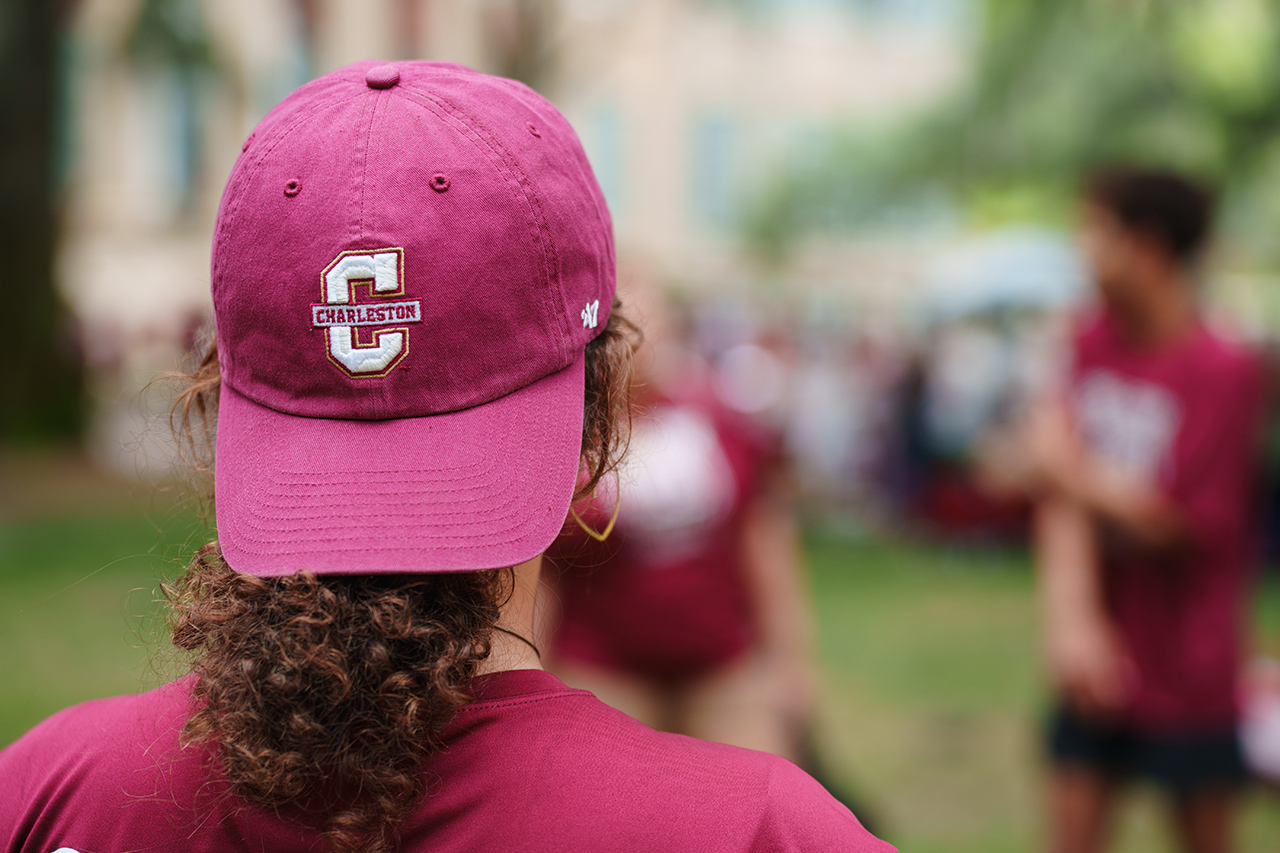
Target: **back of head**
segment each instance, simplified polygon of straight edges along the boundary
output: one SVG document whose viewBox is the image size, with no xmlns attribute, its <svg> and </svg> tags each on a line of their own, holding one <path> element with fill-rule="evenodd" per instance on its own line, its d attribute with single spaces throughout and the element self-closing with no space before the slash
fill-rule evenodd
<svg viewBox="0 0 1280 853">
<path fill-rule="evenodd" d="M 339 69 L 300 88 L 269 113 L 245 143 L 225 190 L 214 235 L 212 281 L 217 336 L 177 406 L 185 434 L 208 435 L 216 413 L 215 494 L 218 540 L 198 553 L 184 577 L 169 587 L 175 644 L 195 654 L 194 709 L 184 735 L 216 745 L 221 771 L 243 799 L 273 809 L 298 810 L 341 851 L 386 851 L 424 789 L 419 768 L 488 655 L 513 567 L 538 557 L 560 531 L 571 501 L 618 461 L 626 415 L 632 328 L 615 312 L 613 234 L 605 202 L 573 130 L 554 107 L 524 85 L 441 62 L 362 63 Z"/>
<path fill-rule="evenodd" d="M 1106 211 L 1128 230 L 1155 238 L 1178 265 L 1189 265 L 1195 262 L 1205 245 L 1211 231 L 1214 213 L 1215 193 L 1209 185 L 1189 176 L 1170 170 L 1111 164 L 1091 172 L 1085 180 L 1082 194 L 1085 201 Z"/>
</svg>

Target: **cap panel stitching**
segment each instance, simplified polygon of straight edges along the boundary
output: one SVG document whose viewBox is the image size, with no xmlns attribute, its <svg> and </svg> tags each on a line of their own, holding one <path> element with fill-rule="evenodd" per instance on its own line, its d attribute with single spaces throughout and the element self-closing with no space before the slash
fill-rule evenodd
<svg viewBox="0 0 1280 853">
<path fill-rule="evenodd" d="M 361 185 L 358 192 L 352 195 L 358 195 L 360 200 L 360 211 L 356 241 L 362 244 L 366 238 L 366 220 L 368 177 L 368 170 L 373 126 L 378 118 L 379 108 L 383 100 L 382 91 L 377 91 L 368 110 L 368 124 L 364 136 L 364 143 L 362 152 L 363 160 L 359 171 L 361 176 Z"/>
<path fill-rule="evenodd" d="M 535 243 L 540 244 L 546 281 L 559 297 L 558 303 L 549 293 L 539 294 L 544 312 L 560 325 L 559 349 L 561 362 L 572 355 L 567 319 L 561 309 L 565 302 L 560 276 L 560 267 L 557 249 L 539 195 L 511 152 L 501 142 L 487 125 L 471 116 L 451 101 L 434 93 L 406 87 L 402 85 L 390 91 L 419 102 L 461 128 L 474 144 L 490 152 L 490 162 L 503 167 L 510 173 L 501 175 L 517 199 L 522 201 L 528 209 L 534 224 L 533 234 Z"/>
<path fill-rule="evenodd" d="M 287 125 L 241 154 L 233 168 L 219 206 L 211 255 L 211 292 L 216 301 L 226 269 L 228 234 L 236 219 L 248 187 L 253 184 L 253 178 L 264 162 L 293 131 L 322 112 L 339 107 L 359 97 L 362 93 L 344 96 L 338 91 L 332 98 L 302 110 Z M 219 330 L 217 346 L 225 381 L 236 370 L 236 359 L 226 350 L 225 337 L 221 332 L 221 319 L 215 311 L 215 325 Z M 260 125 L 252 134 L 256 137 L 262 129 Z"/>
<path fill-rule="evenodd" d="M 559 287 L 558 264 L 554 258 L 556 251 L 539 197 L 531 182 L 516 160 L 488 126 L 471 116 L 451 101 L 433 93 L 399 87 L 393 91 L 402 92 L 404 96 L 423 103 L 429 109 L 434 106 L 438 115 L 460 126 L 478 147 L 487 148 L 491 154 L 490 161 L 505 167 L 512 175 L 502 175 L 505 182 L 518 192 L 520 197 L 531 210 L 536 224 L 535 239 L 544 244 L 544 264 L 548 279 L 554 286 Z"/>
<path fill-rule="evenodd" d="M 610 272 L 606 267 L 616 264 L 612 221 L 602 194 L 599 190 L 588 160 L 579 141 L 579 146 L 574 158 L 578 174 L 584 183 L 597 186 L 597 191 L 591 193 L 592 204 L 596 219 L 596 223 L 604 233 L 608 264 L 604 264 L 598 271 L 602 273 Z M 497 85 L 515 93 L 530 111 L 542 116 L 544 108 L 549 109 L 549 119 L 557 119 L 563 127 L 559 128 L 562 133 L 566 131 L 570 137 L 576 139 L 576 134 L 567 120 L 552 104 L 522 82 L 503 78 L 496 78 Z"/>
<path fill-rule="evenodd" d="M 336 95 L 332 100 L 316 105 L 312 109 L 300 112 L 290 124 L 265 141 L 266 145 L 256 144 L 251 149 L 257 153 L 255 161 L 249 152 L 242 153 L 241 157 L 250 160 L 243 168 L 239 168 L 239 161 L 232 169 L 233 186 L 230 182 L 224 193 L 222 207 L 219 212 L 216 238 L 214 248 L 214 261 L 212 269 L 212 287 L 217 288 L 225 250 L 220 249 L 224 234 L 229 228 L 244 198 L 245 190 L 252 181 L 253 174 L 260 168 L 267 157 L 298 127 L 324 111 L 338 107 L 362 97 L 365 93 L 358 93 L 342 97 Z M 261 128 L 254 131 L 255 137 Z"/>
</svg>

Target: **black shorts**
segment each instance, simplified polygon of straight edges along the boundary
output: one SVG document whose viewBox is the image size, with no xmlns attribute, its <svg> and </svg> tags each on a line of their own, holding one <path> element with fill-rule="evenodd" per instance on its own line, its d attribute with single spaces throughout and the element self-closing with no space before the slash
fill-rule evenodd
<svg viewBox="0 0 1280 853">
<path fill-rule="evenodd" d="M 1186 734 L 1158 735 L 1137 731 L 1131 728 L 1107 726 L 1084 720 L 1067 708 L 1061 707 L 1051 715 L 1048 742 L 1051 761 L 1055 767 L 1084 766 L 1112 776 L 1145 778 L 1178 793 L 1208 788 L 1235 788 L 1248 780 L 1249 774 L 1245 765 L 1238 731 L 1233 729 Z"/>
</svg>

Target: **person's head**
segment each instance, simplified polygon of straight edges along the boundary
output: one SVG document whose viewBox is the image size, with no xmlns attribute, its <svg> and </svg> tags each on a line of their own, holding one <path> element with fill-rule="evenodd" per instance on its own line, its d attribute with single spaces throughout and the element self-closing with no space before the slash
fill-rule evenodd
<svg viewBox="0 0 1280 853">
<path fill-rule="evenodd" d="M 170 588 L 174 643 L 195 654 L 194 708 L 185 735 L 208 744 L 235 792 L 258 805 L 310 814 L 338 850 L 384 851 L 422 791 L 419 768 L 484 662 L 517 566 L 534 561 L 559 533 L 571 503 L 617 463 L 624 442 L 633 329 L 617 312 L 610 216 L 577 138 L 555 108 L 523 85 L 444 63 L 365 63 L 338 70 L 301 88 L 269 113 L 246 142 L 227 184 L 215 228 L 212 274 L 216 338 L 175 410 L 188 437 L 215 420 L 214 489 L 218 537 Z"/>
<path fill-rule="evenodd" d="M 633 254 L 623 263 L 619 291 L 628 307 L 628 315 L 643 327 L 644 333 L 635 355 L 633 375 L 633 396 L 638 407 L 642 408 L 651 403 L 654 396 L 669 393 L 682 381 L 686 381 L 693 368 L 690 362 L 690 339 L 692 334 L 688 317 L 672 294 L 659 280 L 652 267 L 641 255 Z"/>
<path fill-rule="evenodd" d="M 1209 187 L 1190 177 L 1171 171 L 1112 165 L 1092 172 L 1082 186 L 1084 246 L 1093 275 L 1105 301 L 1122 309 L 1151 294 L 1152 290 L 1186 283 L 1210 236 L 1215 196 Z"/>
</svg>

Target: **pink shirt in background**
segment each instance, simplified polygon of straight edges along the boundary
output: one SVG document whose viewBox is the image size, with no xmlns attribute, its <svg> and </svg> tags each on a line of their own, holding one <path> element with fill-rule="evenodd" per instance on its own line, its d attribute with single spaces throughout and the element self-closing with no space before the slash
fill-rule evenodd
<svg viewBox="0 0 1280 853">
<path fill-rule="evenodd" d="M 773 756 L 654 731 L 540 671 L 510 671 L 483 677 L 476 682 L 477 702 L 461 711 L 444 735 L 444 748 L 425 762 L 428 795 L 404 827 L 401 850 L 410 853 L 585 851 L 700 851 L 887 853 L 895 848 L 874 838 L 815 781 L 785 760 Z M 84 853 L 253 851 L 327 853 L 320 834 L 231 797 L 210 763 L 209 747 L 182 748 L 178 737 L 189 705 L 186 679 L 144 694 L 88 702 L 54 715 L 0 753 L 0 848 L 7 853 L 51 853 L 65 846 Z"/>
<path fill-rule="evenodd" d="M 591 540 L 572 519 L 547 553 L 547 577 L 555 586 L 561 609 L 559 624 L 553 635 L 553 652 L 561 659 L 673 684 L 707 675 L 744 655 L 756 640 L 757 628 L 742 540 L 747 511 L 762 489 L 762 479 L 779 454 L 760 430 L 706 393 L 686 399 L 664 399 L 634 419 L 628 455 L 619 473 L 622 492 L 616 527 L 604 543 Z M 592 503 L 583 520 L 601 531 L 613 512 L 611 483 L 606 482 L 609 495 Z"/>
<path fill-rule="evenodd" d="M 1246 594 L 1258 550 L 1254 503 L 1264 391 L 1261 366 L 1255 355 L 1199 326 L 1183 340 L 1159 349 L 1138 349 L 1126 343 L 1113 323 L 1103 315 L 1084 323 L 1075 341 L 1070 401 L 1078 429 L 1094 453 L 1153 486 L 1179 510 L 1189 528 L 1190 543 L 1162 552 L 1141 549 L 1115 536 L 1104 539 L 1103 570 L 1105 600 L 1137 669 L 1137 681 L 1126 715 L 1129 722 L 1147 731 L 1168 733 L 1229 729 L 1237 720 L 1236 685 L 1246 624 Z"/>
</svg>

